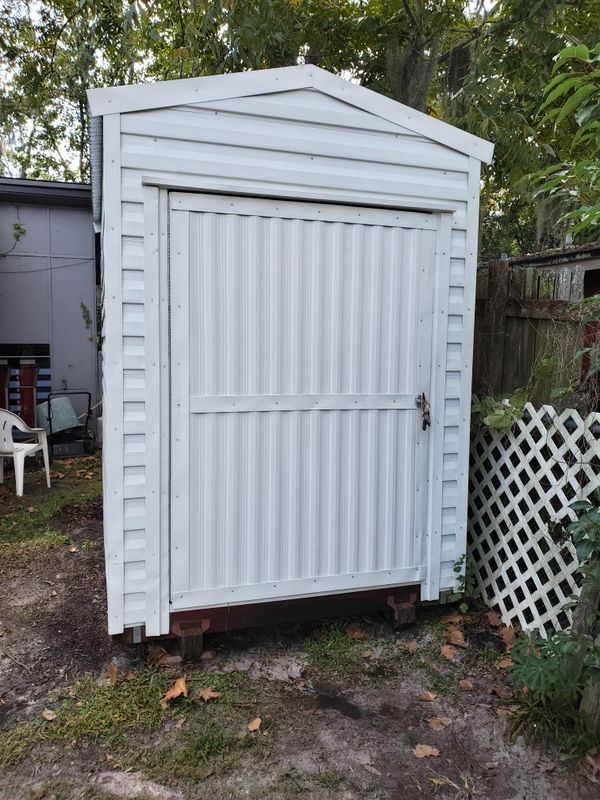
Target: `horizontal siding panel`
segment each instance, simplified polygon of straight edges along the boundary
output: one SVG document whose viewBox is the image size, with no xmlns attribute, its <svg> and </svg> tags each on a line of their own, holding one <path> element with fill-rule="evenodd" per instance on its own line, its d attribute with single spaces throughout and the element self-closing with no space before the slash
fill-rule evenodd
<svg viewBox="0 0 600 800">
<path fill-rule="evenodd" d="M 272 120 L 279 120 L 309 122 L 321 126 L 325 118 L 328 125 L 338 127 L 362 130 L 374 130 L 420 138 L 415 134 L 400 126 L 357 108 L 313 89 L 299 89 L 295 90 L 243 98 L 236 98 L 192 104 L 183 108 L 219 111 L 234 114 L 244 115 L 250 113 L 256 117 L 266 117 Z"/>
<path fill-rule="evenodd" d="M 143 270 L 144 266 L 144 252 L 143 237 L 122 236 L 122 269 Z M 138 176 L 137 181 L 139 188 L 139 194 L 134 202 L 139 203 L 143 202 L 141 184 Z M 123 175 L 126 172 L 122 171 Z"/>
<path fill-rule="evenodd" d="M 145 593 L 145 586 L 146 572 L 144 559 L 137 561 L 129 561 L 124 564 L 124 589 L 126 594 Z"/>
<path fill-rule="evenodd" d="M 124 465 L 130 466 L 141 465 L 145 463 L 146 454 L 145 447 L 145 437 L 143 433 L 141 434 L 126 434 L 123 441 L 124 453 Z"/>
<path fill-rule="evenodd" d="M 135 337 L 144 336 L 145 330 L 145 320 L 144 305 L 141 303 L 123 302 L 123 309 L 122 328 L 124 336 Z"/>
<path fill-rule="evenodd" d="M 445 399 L 459 399 L 462 395 L 462 387 L 461 382 L 462 374 L 458 371 L 450 371 L 446 373 Z"/>
<path fill-rule="evenodd" d="M 144 303 L 144 274 L 143 270 L 139 269 L 134 270 L 125 268 L 122 272 L 122 298 L 125 303 Z"/>
<path fill-rule="evenodd" d="M 361 131 L 339 131 L 323 123 L 317 126 L 283 121 L 249 120 L 245 117 L 200 110 L 195 113 L 173 109 L 125 114 L 122 119 L 122 134 L 155 139 L 184 141 L 203 146 L 218 143 L 219 147 L 265 150 L 278 153 L 307 155 L 318 158 L 330 158 L 386 164 L 404 165 L 424 169 L 428 174 L 434 164 L 434 170 L 447 170 L 466 174 L 468 170 L 468 157 L 434 143 L 394 134 L 373 133 Z M 162 148 L 160 140 L 156 146 Z"/>
<path fill-rule="evenodd" d="M 145 371 L 142 369 L 125 369 L 123 374 L 124 398 L 125 402 L 143 402 L 146 394 L 145 379 Z"/>
<path fill-rule="evenodd" d="M 451 239 L 451 260 L 460 259 L 464 259 L 466 251 L 466 230 L 458 229 L 453 229 Z"/>
<path fill-rule="evenodd" d="M 200 147 L 194 142 L 125 135 L 123 139 L 122 162 L 124 167 L 148 170 L 150 164 L 162 171 L 168 170 L 186 175 L 199 175 L 235 179 L 243 175 L 246 180 L 258 180 L 287 185 L 294 184 L 341 189 L 362 189 L 366 191 L 397 193 L 427 199 L 467 200 L 467 174 L 458 172 L 424 171 L 407 165 L 399 166 L 269 151 L 267 156 L 264 151 L 238 147 L 224 148 L 217 144 L 204 144 Z M 130 235 L 134 229 L 127 217 L 131 209 L 124 203 L 123 216 L 123 230 Z"/>
<path fill-rule="evenodd" d="M 123 502 L 124 514 L 124 530 L 136 530 L 145 528 L 145 501 L 144 497 L 134 497 L 132 498 L 125 498 Z"/>
<path fill-rule="evenodd" d="M 124 563 L 130 562 L 143 561 L 145 557 L 146 547 L 146 537 L 144 529 L 132 529 L 124 532 Z"/>
<path fill-rule="evenodd" d="M 146 595 L 144 591 L 133 593 L 124 593 L 124 624 L 129 627 L 145 624 L 146 608 Z"/>
<path fill-rule="evenodd" d="M 450 281 L 451 285 L 464 285 L 465 277 L 465 262 L 464 258 L 452 258 L 450 265 Z"/>
<path fill-rule="evenodd" d="M 442 561 L 440 575 L 440 586 L 441 590 L 454 589 L 456 577 L 456 574 L 452 571 L 457 558 L 453 558 L 447 561 Z"/>
</svg>

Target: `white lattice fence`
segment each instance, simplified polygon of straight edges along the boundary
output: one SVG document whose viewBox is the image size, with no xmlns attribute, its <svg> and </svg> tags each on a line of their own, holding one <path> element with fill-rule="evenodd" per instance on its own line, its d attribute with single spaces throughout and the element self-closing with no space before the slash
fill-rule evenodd
<svg viewBox="0 0 600 800">
<path fill-rule="evenodd" d="M 478 582 L 484 600 L 499 610 L 505 623 L 517 623 L 525 629 L 538 629 L 544 634 L 569 627 L 571 615 L 563 607 L 568 599 L 578 591 L 575 575 L 577 560 L 572 545 L 561 540 L 562 523 L 567 524 L 575 515 L 568 507 L 572 501 L 589 497 L 600 484 L 600 414 L 596 413 L 582 419 L 576 411 L 568 409 L 558 414 L 550 405 L 537 410 L 528 403 L 524 416 L 507 436 L 484 428 L 472 444 L 469 489 L 469 534 L 470 550 L 476 562 Z"/>
</svg>

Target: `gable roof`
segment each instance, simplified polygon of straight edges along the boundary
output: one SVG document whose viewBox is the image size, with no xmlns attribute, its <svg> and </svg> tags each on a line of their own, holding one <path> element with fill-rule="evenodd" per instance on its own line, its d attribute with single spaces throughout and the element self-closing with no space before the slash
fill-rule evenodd
<svg viewBox="0 0 600 800">
<path fill-rule="evenodd" d="M 245 97 L 310 88 L 314 89 L 467 155 L 485 163 L 491 163 L 494 145 L 489 142 L 366 88 L 350 82 L 316 66 L 308 64 L 281 68 L 250 71 L 203 77 L 87 90 L 88 99 L 92 116 L 123 113 L 234 98 Z"/>
</svg>

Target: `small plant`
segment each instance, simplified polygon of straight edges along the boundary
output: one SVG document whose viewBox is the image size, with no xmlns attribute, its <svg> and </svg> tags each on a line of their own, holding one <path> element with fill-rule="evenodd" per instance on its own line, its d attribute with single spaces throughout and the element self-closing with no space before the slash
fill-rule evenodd
<svg viewBox="0 0 600 800">
<path fill-rule="evenodd" d="M 509 674 L 514 683 L 527 691 L 531 714 L 540 715 L 547 721 L 553 719 L 555 724 L 548 729 L 561 732 L 561 721 L 569 724 L 578 738 L 572 745 L 578 747 L 600 742 L 600 728 L 597 717 L 597 696 L 600 684 L 600 647 L 597 643 L 600 632 L 598 601 L 600 594 L 600 489 L 597 489 L 591 500 L 576 501 L 569 508 L 581 514 L 566 527 L 579 561 L 578 571 L 583 579 L 580 596 L 573 603 L 573 621 L 570 631 L 551 633 L 546 640 L 535 632 L 517 638 L 511 653 L 513 664 Z"/>
<path fill-rule="evenodd" d="M 461 601 L 459 607 L 460 613 L 466 613 L 469 609 L 480 596 L 476 578 L 476 564 L 472 555 L 468 554 L 464 554 L 455 563 L 453 569 L 457 576 L 456 580 L 457 588 L 449 597 L 450 602 Z"/>
<path fill-rule="evenodd" d="M 518 388 L 509 395 L 503 395 L 499 398 L 491 397 L 485 397 L 472 405 L 472 418 L 475 430 L 483 426 L 504 433 L 509 433 L 515 423 L 521 419 L 528 399 L 528 390 L 524 388 Z"/>
</svg>

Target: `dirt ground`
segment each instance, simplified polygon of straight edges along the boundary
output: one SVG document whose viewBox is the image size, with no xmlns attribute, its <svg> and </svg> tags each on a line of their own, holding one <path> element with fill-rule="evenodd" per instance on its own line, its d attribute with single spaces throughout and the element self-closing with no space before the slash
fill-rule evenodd
<svg viewBox="0 0 600 800">
<path fill-rule="evenodd" d="M 500 662 L 505 644 L 482 610 L 459 619 L 450 607 L 421 607 L 416 625 L 395 633 L 383 617 L 344 619 L 208 636 L 204 661 L 187 665 L 162 656 L 163 667 L 149 664 L 148 648 L 112 642 L 106 632 L 102 524 L 97 461 L 60 466 L 61 501 L 51 508 L 39 474 L 29 474 L 25 498 L 17 502 L 9 485 L 0 494 L 0 798 L 11 800 L 209 799 L 268 798 L 275 800 L 304 797 L 333 799 L 489 798 L 493 800 L 584 800 L 600 797 L 600 785 L 587 761 L 564 761 L 531 740 L 519 723 L 521 713 Z M 466 646 L 450 646 L 451 660 L 443 654 L 449 624 L 463 632 Z M 159 705 L 164 692 L 183 676 L 189 693 Z M 160 651 L 150 651 L 150 662 L 160 658 Z M 219 696 L 202 700 L 204 689 Z"/>
</svg>

